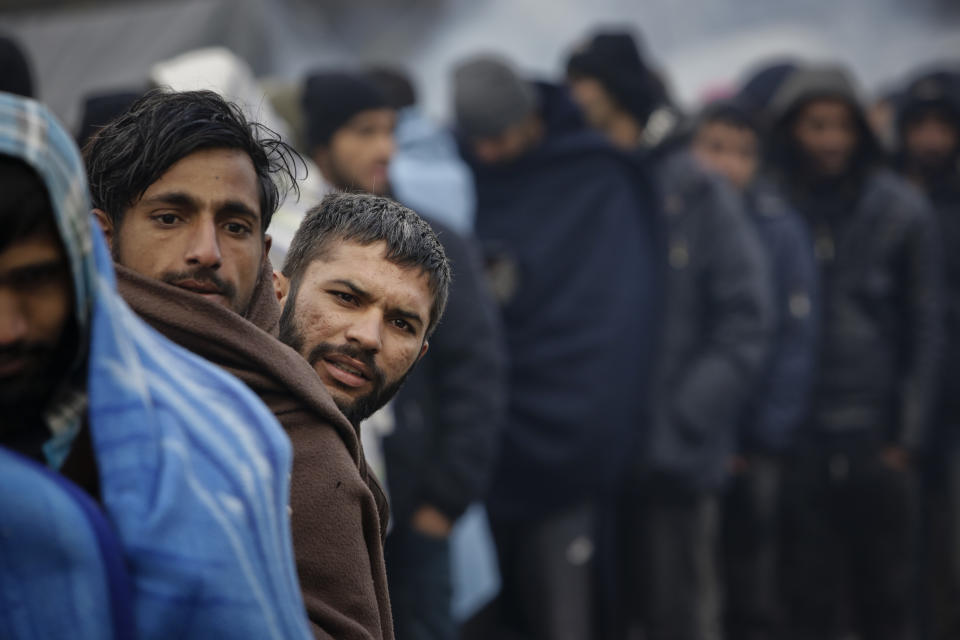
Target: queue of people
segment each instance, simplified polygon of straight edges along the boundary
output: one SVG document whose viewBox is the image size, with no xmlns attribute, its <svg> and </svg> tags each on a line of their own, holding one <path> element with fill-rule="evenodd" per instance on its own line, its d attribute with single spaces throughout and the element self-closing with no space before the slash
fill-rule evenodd
<svg viewBox="0 0 960 640">
<path fill-rule="evenodd" d="M 31 93 L 22 70 L 0 84 L 0 363 L 0 479 L 15 491 L 0 493 L 0 638 L 305 637 L 348 639 L 712 640 L 838 638 L 943 640 L 960 637 L 960 419 L 951 358 L 960 343 L 960 265 L 954 257 L 960 221 L 960 66 L 920 70 L 885 98 L 895 117 L 873 121 L 849 69 L 797 60 L 770 63 L 689 115 L 670 96 L 669 81 L 629 30 L 604 30 L 571 47 L 563 72 L 551 80 L 529 77 L 504 56 L 480 52 L 452 68 L 451 121 L 446 128 L 421 112 L 411 78 L 391 67 L 314 70 L 296 83 L 243 82 L 245 92 L 268 97 L 282 134 L 264 125 L 218 75 L 207 88 L 175 89 L 186 62 L 163 66 L 169 86 L 97 96 L 82 130 L 83 150 Z M 494 577 L 475 568 L 489 554 Z"/>
</svg>

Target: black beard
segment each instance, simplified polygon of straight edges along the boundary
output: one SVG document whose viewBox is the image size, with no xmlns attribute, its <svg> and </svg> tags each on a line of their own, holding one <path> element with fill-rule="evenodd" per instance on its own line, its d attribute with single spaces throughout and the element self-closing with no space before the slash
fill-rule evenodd
<svg viewBox="0 0 960 640">
<path fill-rule="evenodd" d="M 368 351 L 348 345 L 337 346 L 327 343 L 321 343 L 312 348 L 309 354 L 304 355 L 303 350 L 305 341 L 295 322 L 296 312 L 295 302 L 300 283 L 294 279 L 288 293 L 287 302 L 282 311 L 279 326 L 279 339 L 302 355 L 312 367 L 325 356 L 332 353 L 340 353 L 363 363 L 371 373 L 372 390 L 367 394 L 348 402 L 335 401 L 338 407 L 352 425 L 356 426 L 384 406 L 399 390 L 415 366 L 415 362 L 398 380 L 387 383 L 385 373 L 375 365 L 373 354 Z"/>
<path fill-rule="evenodd" d="M 0 387 L 0 413 L 3 417 L 0 421 L 0 435 L 5 431 L 7 426 L 15 427 L 19 424 L 31 422 L 42 416 L 47 407 L 52 395 L 63 382 L 70 366 L 77 353 L 79 346 L 79 339 L 76 321 L 72 316 L 65 327 L 62 339 L 56 345 L 42 344 L 15 344 L 0 350 L 0 357 L 28 357 L 40 364 L 31 372 L 15 377 L 7 387 Z"/>
<path fill-rule="evenodd" d="M 909 171 L 928 188 L 932 188 L 955 179 L 956 175 L 960 174 L 960 167 L 958 167 L 958 159 L 960 153 L 955 153 L 950 156 L 916 156 L 909 159 Z"/>
</svg>

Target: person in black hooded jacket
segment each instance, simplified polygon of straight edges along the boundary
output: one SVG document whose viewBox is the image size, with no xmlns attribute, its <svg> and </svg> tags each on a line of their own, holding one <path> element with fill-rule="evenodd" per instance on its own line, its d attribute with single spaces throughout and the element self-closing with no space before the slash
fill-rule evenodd
<svg viewBox="0 0 960 640">
<path fill-rule="evenodd" d="M 711 635 L 719 624 L 719 601 L 715 567 L 718 497 L 728 478 L 727 463 L 734 452 L 738 427 L 765 361 L 772 330 L 772 295 L 769 266 L 756 230 L 731 187 L 702 169 L 687 150 L 683 134 L 677 134 L 683 121 L 667 96 L 662 79 L 648 67 L 630 33 L 599 33 L 572 54 L 567 66 L 568 82 L 589 123 L 648 168 L 656 187 L 666 260 L 664 329 L 650 392 L 652 411 L 650 423 L 640 426 L 634 474 L 624 495 L 622 541 L 627 559 L 624 608 L 630 611 L 623 625 L 642 625 L 646 638 L 696 640 Z"/>
<path fill-rule="evenodd" d="M 504 637 L 511 632 L 546 640 L 594 638 L 592 604 L 598 504 L 621 481 L 635 427 L 643 420 L 650 355 L 656 336 L 658 274 L 651 209 L 637 179 L 638 169 L 597 135 L 587 131 L 562 87 L 524 81 L 502 58 L 478 57 L 460 64 L 454 74 L 454 103 L 462 150 L 475 175 L 478 201 L 476 229 L 488 255 L 504 322 L 509 357 L 508 406 L 499 461 L 487 503 L 496 540 L 503 579 L 502 622 L 509 631 L 489 632 L 485 637 Z"/>
<path fill-rule="evenodd" d="M 943 307 L 945 354 L 933 423 L 922 470 L 924 495 L 924 538 L 921 547 L 925 552 L 923 571 L 927 608 L 922 611 L 931 639 L 960 637 L 960 253 L 956 252 L 960 244 L 960 73 L 959 69 L 929 70 L 914 78 L 899 97 L 899 108 L 896 119 L 897 167 L 903 175 L 926 193 L 935 211 L 943 251 L 945 296 Z"/>
<path fill-rule="evenodd" d="M 775 331 L 764 367 L 762 379 L 752 397 L 738 433 L 738 448 L 729 465 L 732 479 L 723 499 L 721 547 L 722 551 L 724 595 L 724 627 L 727 637 L 743 640 L 759 640 L 776 637 L 779 605 L 780 506 L 782 501 L 783 460 L 788 454 L 807 411 L 815 361 L 817 320 L 817 273 L 812 244 L 804 222 L 787 204 L 773 184 L 759 176 L 762 130 L 753 103 L 739 96 L 735 99 L 710 103 L 698 117 L 691 146 L 697 161 L 727 179 L 741 196 L 750 217 L 758 229 L 771 270 L 775 312 Z"/>
<path fill-rule="evenodd" d="M 784 82 L 771 105 L 774 117 L 770 154 L 778 184 L 811 228 L 820 277 L 820 344 L 812 403 L 798 453 L 787 479 L 792 547 L 787 568 L 789 638 L 824 638 L 836 633 L 839 607 L 846 601 L 860 635 L 872 639 L 905 639 L 912 636 L 914 495 L 912 461 L 923 445 L 936 375 L 939 330 L 939 258 L 934 221 L 922 196 L 880 165 L 881 156 L 846 70 L 836 67 L 801 67 Z"/>
</svg>

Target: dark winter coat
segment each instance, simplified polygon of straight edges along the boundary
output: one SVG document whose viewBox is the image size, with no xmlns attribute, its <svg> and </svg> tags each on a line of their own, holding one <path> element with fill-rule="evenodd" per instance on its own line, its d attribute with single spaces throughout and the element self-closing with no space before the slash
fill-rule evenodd
<svg viewBox="0 0 960 640">
<path fill-rule="evenodd" d="M 383 441 L 392 511 L 396 520 L 404 524 L 423 505 L 433 506 L 453 521 L 471 504 L 482 497 L 491 476 L 505 408 L 506 364 L 502 334 L 494 303 L 487 291 L 478 252 L 469 240 L 431 219 L 452 265 L 453 277 L 444 318 L 431 338 L 428 352 L 418 364 L 394 400 L 396 430 Z"/>
<path fill-rule="evenodd" d="M 667 265 L 664 325 L 656 377 L 652 389 L 653 418 L 641 441 L 640 460 L 654 485 L 691 493 L 720 489 L 725 478 L 725 463 L 735 449 L 737 428 L 765 360 L 771 329 L 772 300 L 767 263 L 754 227 L 733 190 L 701 169 L 686 151 L 662 153 L 655 149 L 648 158 L 656 172 L 667 236 Z"/>
<path fill-rule="evenodd" d="M 943 184 L 929 194 L 936 217 L 940 240 L 941 253 L 944 259 L 944 282 L 943 311 L 944 349 L 942 359 L 940 391 L 931 443 L 938 447 L 953 448 L 960 447 L 960 250 L 960 168 L 952 182 Z"/>
<path fill-rule="evenodd" d="M 940 256 L 935 222 L 923 197 L 905 182 L 879 166 L 879 152 L 852 87 L 840 71 L 808 69 L 789 79 L 775 100 L 777 110 L 772 138 L 781 188 L 810 226 L 819 265 L 821 300 L 818 366 L 808 434 L 811 439 L 852 439 L 879 447 L 893 444 L 916 450 L 925 439 L 937 376 L 940 335 Z M 860 142 L 846 174 L 829 182 L 812 180 L 803 168 L 802 155 L 792 137 L 793 116 L 810 100 L 823 97 L 845 100 L 855 112 Z"/>
<path fill-rule="evenodd" d="M 745 192 L 746 208 L 758 231 L 770 268 L 774 307 L 773 317 L 774 331 L 759 383 L 748 406 L 747 415 L 741 424 L 739 446 L 742 453 L 782 454 L 789 448 L 806 416 L 814 376 L 818 312 L 817 271 L 811 238 L 805 223 L 768 181 L 760 179 Z"/>
<path fill-rule="evenodd" d="M 579 114 L 561 88 L 542 85 L 540 106 L 548 131 L 540 144 L 524 156 L 503 166 L 474 166 L 478 195 L 477 234 L 487 249 L 495 249 L 512 281 L 503 291 L 502 313 L 509 356 L 508 407 L 499 461 L 487 504 L 493 518 L 532 518 L 589 499 L 618 479 L 644 411 L 648 372 L 659 310 L 654 209 L 630 159 L 610 147 L 599 135 L 579 129 Z"/>
<path fill-rule="evenodd" d="M 944 264 L 944 294 L 943 298 L 944 342 L 939 393 L 928 450 L 938 458 L 942 458 L 960 446 L 960 254 L 957 250 L 960 245 L 960 143 L 944 163 L 941 171 L 924 176 L 923 188 L 935 214 L 939 233 Z M 910 169 L 904 146 L 907 127 L 915 117 L 927 111 L 933 111 L 950 120 L 960 132 L 960 74 L 952 70 L 940 69 L 926 72 L 912 81 L 899 98 L 899 111 L 897 121 L 897 136 L 900 147 L 897 159 L 899 167 L 905 171 Z"/>
</svg>

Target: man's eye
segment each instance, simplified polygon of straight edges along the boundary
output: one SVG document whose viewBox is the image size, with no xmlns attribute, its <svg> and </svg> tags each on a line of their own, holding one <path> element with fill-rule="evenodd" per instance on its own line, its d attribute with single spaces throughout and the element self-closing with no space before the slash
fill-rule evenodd
<svg viewBox="0 0 960 640">
<path fill-rule="evenodd" d="M 54 282 L 62 274 L 62 267 L 50 265 L 50 266 L 45 265 L 21 270 L 14 275 L 11 279 L 13 286 L 20 288 L 42 286 Z"/>
<path fill-rule="evenodd" d="M 227 223 L 226 228 L 229 233 L 237 235 L 246 235 L 252 232 L 252 230 L 249 226 L 239 223 Z"/>
<path fill-rule="evenodd" d="M 169 213 L 165 213 L 154 216 L 153 215 L 153 219 L 159 223 L 164 226 L 172 226 L 177 222 L 178 218 L 177 214 Z"/>
<path fill-rule="evenodd" d="M 399 329 L 406 332 L 413 333 L 414 331 L 413 327 L 410 323 L 405 320 L 401 319 L 396 319 L 392 321 L 394 325 Z"/>
<path fill-rule="evenodd" d="M 357 301 L 356 297 L 348 293 L 342 292 L 333 292 L 335 297 L 339 299 L 343 302 L 349 304 L 353 304 Z"/>
</svg>

